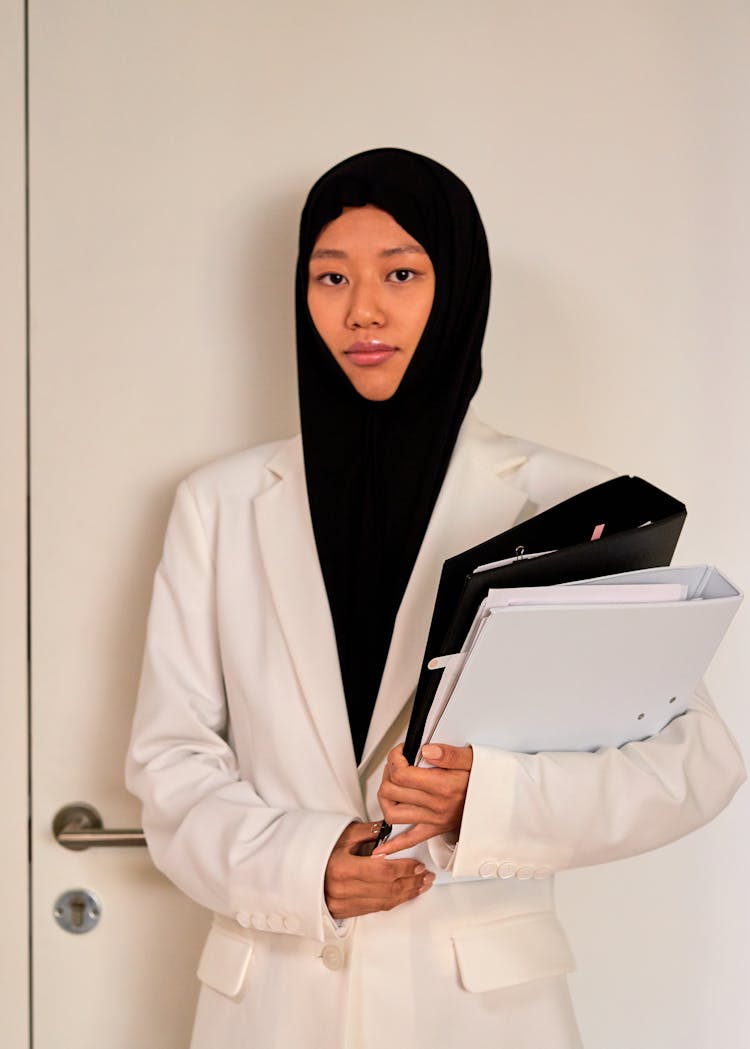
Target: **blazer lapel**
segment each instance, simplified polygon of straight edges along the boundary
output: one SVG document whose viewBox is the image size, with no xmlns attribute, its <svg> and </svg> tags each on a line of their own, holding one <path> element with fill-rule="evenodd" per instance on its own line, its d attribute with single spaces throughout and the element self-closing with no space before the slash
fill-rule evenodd
<svg viewBox="0 0 750 1049">
<path fill-rule="evenodd" d="M 455 450 L 396 619 L 393 636 L 359 769 L 368 763 L 395 720 L 412 697 L 416 685 L 443 561 L 449 557 L 511 527 L 516 521 L 527 502 L 527 495 L 504 478 L 525 462 L 525 457 L 489 457 L 481 440 L 481 424 L 469 414 L 460 433 Z"/>
<path fill-rule="evenodd" d="M 304 697 L 333 770 L 353 808 L 365 818 L 364 806 L 348 722 L 348 715 L 338 661 L 336 639 L 315 543 L 306 490 L 301 441 L 299 437 L 285 444 L 266 465 L 278 480 L 253 500 L 262 558 L 273 600 Z"/>
</svg>

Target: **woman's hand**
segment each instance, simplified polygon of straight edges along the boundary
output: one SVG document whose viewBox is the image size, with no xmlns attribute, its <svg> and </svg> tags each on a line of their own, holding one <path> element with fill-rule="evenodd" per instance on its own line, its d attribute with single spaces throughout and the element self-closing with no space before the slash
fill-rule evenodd
<svg viewBox="0 0 750 1049">
<path fill-rule="evenodd" d="M 438 834 L 459 833 L 473 758 L 472 748 L 430 744 L 421 751 L 434 768 L 419 768 L 409 765 L 403 754 L 401 744 L 389 753 L 378 795 L 385 819 L 392 824 L 414 824 L 409 830 L 397 835 L 373 851 L 373 857 L 384 856 L 413 846 Z"/>
<path fill-rule="evenodd" d="M 376 840 L 380 824 L 353 822 L 344 830 L 333 849 L 326 868 L 324 884 L 325 900 L 330 914 L 338 920 L 383 910 L 389 910 L 425 892 L 433 884 L 434 876 L 423 864 L 411 859 L 387 860 L 357 854 L 362 844 Z"/>
</svg>

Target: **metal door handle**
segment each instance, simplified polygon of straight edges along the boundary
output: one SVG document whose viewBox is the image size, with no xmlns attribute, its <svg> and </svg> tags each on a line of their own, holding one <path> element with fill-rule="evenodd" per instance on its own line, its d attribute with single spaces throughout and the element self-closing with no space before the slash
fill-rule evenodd
<svg viewBox="0 0 750 1049">
<path fill-rule="evenodd" d="M 66 848 L 76 851 L 84 850 L 92 846 L 103 847 L 146 846 L 146 841 L 142 829 L 105 829 L 101 815 L 94 807 L 85 803 L 74 803 L 61 808 L 55 815 L 52 826 L 53 833 L 59 844 Z"/>
</svg>

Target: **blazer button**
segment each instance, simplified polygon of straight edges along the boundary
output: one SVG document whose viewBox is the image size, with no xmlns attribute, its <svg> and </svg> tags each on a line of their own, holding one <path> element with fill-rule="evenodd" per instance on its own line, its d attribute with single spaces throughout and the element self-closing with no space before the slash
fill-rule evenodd
<svg viewBox="0 0 750 1049">
<path fill-rule="evenodd" d="M 497 875 L 498 867 L 497 862 L 490 860 L 485 860 L 479 865 L 478 872 L 481 878 L 495 877 Z"/>
<path fill-rule="evenodd" d="M 499 865 L 497 872 L 497 876 L 502 879 L 506 879 L 514 877 L 517 869 L 515 864 L 511 862 L 504 862 Z"/>
<path fill-rule="evenodd" d="M 301 925 L 300 919 L 296 916 L 292 915 L 288 915 L 283 918 L 283 924 L 286 931 L 290 933 L 297 933 L 300 931 Z"/>
<path fill-rule="evenodd" d="M 284 921 L 281 915 L 275 914 L 268 915 L 267 926 L 272 932 L 281 932 L 284 928 Z"/>
<path fill-rule="evenodd" d="M 251 924 L 254 928 L 259 930 L 263 930 L 267 928 L 266 917 L 260 914 L 253 914 L 251 917 Z"/>
<path fill-rule="evenodd" d="M 251 915 L 247 912 L 241 911 L 236 913 L 235 918 L 238 924 L 244 928 L 249 928 L 251 924 Z"/>
<path fill-rule="evenodd" d="M 323 963 L 326 968 L 332 971 L 337 971 L 341 969 L 344 963 L 343 952 L 339 947 L 329 944 L 324 947 L 321 953 L 321 958 Z"/>
<path fill-rule="evenodd" d="M 527 866 L 522 866 L 517 869 L 516 874 L 516 878 L 520 880 L 528 880 L 534 877 L 534 868 Z"/>
</svg>

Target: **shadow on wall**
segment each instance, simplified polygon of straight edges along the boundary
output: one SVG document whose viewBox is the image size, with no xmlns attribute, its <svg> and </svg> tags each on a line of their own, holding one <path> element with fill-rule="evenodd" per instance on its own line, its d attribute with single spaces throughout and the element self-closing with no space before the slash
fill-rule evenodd
<svg viewBox="0 0 750 1049">
<path fill-rule="evenodd" d="M 526 265 L 520 258 L 494 258 L 493 263 L 493 292 L 491 313 L 484 355 L 485 377 L 482 392 L 483 404 L 492 405 L 492 415 L 502 429 L 583 454 L 580 450 L 590 441 L 592 448 L 598 423 L 597 409 L 587 392 L 598 385 L 601 373 L 609 366 L 599 349 L 611 342 L 612 320 L 584 288 L 574 286 L 564 274 L 544 269 L 538 260 Z"/>
<path fill-rule="evenodd" d="M 532 266 L 517 258 L 493 259 L 493 303 L 485 355 L 485 377 L 481 397 L 482 411 L 501 428 L 629 472 L 644 471 L 654 483 L 669 485 L 671 467 L 684 453 L 685 437 L 676 426 L 664 433 L 665 404 L 688 401 L 694 394 L 695 379 L 682 347 L 665 346 L 659 330 L 664 320 L 644 321 L 617 289 L 609 290 L 605 273 L 600 283 L 576 284 L 574 272 L 547 269 L 536 259 Z"/>
<path fill-rule="evenodd" d="M 275 198 L 269 195 L 268 205 L 252 221 L 252 241 L 245 237 L 234 278 L 230 308 L 238 320 L 236 332 L 242 344 L 237 348 L 246 360 L 247 387 L 236 392 L 252 416 L 251 430 L 253 443 L 289 436 L 299 429 L 298 417 L 294 311 L 294 284 L 299 216 L 302 203 L 300 197 L 290 193 Z"/>
</svg>

